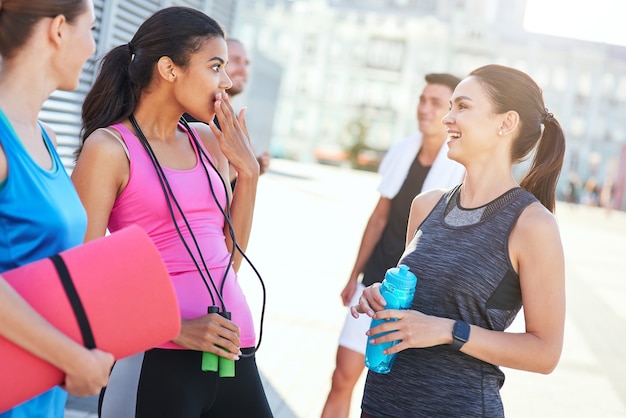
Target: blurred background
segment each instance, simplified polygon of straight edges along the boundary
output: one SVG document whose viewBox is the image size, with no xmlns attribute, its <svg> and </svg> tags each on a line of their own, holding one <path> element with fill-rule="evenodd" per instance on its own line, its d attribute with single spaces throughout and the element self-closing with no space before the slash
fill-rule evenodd
<svg viewBox="0 0 626 418">
<path fill-rule="evenodd" d="M 492 62 L 512 66 L 529 73 L 544 90 L 545 104 L 565 128 L 568 146 L 558 190 L 560 223 L 567 258 L 568 310 L 565 348 L 559 370 L 548 377 L 509 370 L 503 393 L 508 417 L 598 416 L 626 417 L 626 362 L 622 361 L 626 342 L 626 321 L 623 247 L 626 228 L 626 31 L 620 30 L 626 10 L 626 0 L 207 0 L 95 0 L 97 53 L 87 64 L 77 91 L 54 93 L 39 116 L 58 132 L 59 148 L 68 171 L 72 170 L 80 128 L 80 106 L 95 77 L 99 58 L 112 47 L 128 42 L 139 25 L 156 10 L 175 4 L 199 8 L 220 22 L 229 35 L 244 42 L 251 60 L 249 85 L 233 101 L 235 108 L 248 106 L 247 120 L 256 150 L 269 150 L 273 158 L 268 173 L 260 177 L 254 227 L 248 251 L 266 280 L 268 297 L 265 337 L 258 359 L 270 401 L 277 418 L 318 417 L 329 389 L 338 333 L 346 311 L 338 297 L 351 268 L 361 234 L 377 198 L 377 176 L 373 173 L 389 146 L 417 130 L 416 107 L 426 72 L 449 72 L 462 77 L 479 66 Z M 240 277 L 258 322 L 262 296 L 251 268 L 244 266 Z M 66 418 L 95 417 L 97 399 L 71 399 Z M 353 399 L 352 416 L 358 416 L 362 379 Z"/>
<path fill-rule="evenodd" d="M 626 210 L 626 32 L 617 30 L 626 11 L 624 0 L 567 1 L 555 0 L 95 0 L 97 53 L 86 65 L 78 91 L 54 93 L 41 112 L 41 119 L 49 123 L 59 135 L 60 152 L 69 171 L 73 165 L 73 152 L 78 143 L 81 103 L 96 75 L 98 59 L 112 47 L 129 41 L 136 28 L 155 10 L 176 4 L 200 9 L 220 21 L 229 35 L 244 42 L 251 59 L 251 76 L 246 91 L 234 99 L 235 106 L 248 106 L 248 122 L 257 151 L 269 150 L 272 157 L 374 171 L 388 148 L 396 141 L 416 131 L 416 106 L 426 72 L 449 72 L 462 77 L 475 68 L 492 62 L 512 66 L 529 73 L 544 90 L 545 104 L 565 128 L 568 144 L 566 159 L 558 189 L 559 200 Z"/>
</svg>

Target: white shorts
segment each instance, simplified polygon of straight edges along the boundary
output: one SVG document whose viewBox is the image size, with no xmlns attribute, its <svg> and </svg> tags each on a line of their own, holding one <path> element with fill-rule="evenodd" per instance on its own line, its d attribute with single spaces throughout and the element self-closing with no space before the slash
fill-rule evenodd
<svg viewBox="0 0 626 418">
<path fill-rule="evenodd" d="M 339 345 L 360 353 L 364 355 L 367 343 L 367 337 L 366 333 L 371 324 L 371 318 L 365 314 L 361 314 L 358 319 L 353 317 L 349 310 L 345 319 L 344 324 L 339 337 Z M 362 283 L 358 283 L 357 288 L 353 296 L 349 306 L 356 305 L 365 287 Z"/>
</svg>

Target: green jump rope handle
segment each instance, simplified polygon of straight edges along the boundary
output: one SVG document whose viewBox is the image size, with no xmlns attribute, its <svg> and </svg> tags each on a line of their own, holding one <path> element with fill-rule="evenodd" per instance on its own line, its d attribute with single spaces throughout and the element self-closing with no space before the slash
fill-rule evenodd
<svg viewBox="0 0 626 418">
<path fill-rule="evenodd" d="M 202 365 L 201 367 L 202 371 L 208 371 L 217 372 L 218 370 L 218 364 L 219 358 L 216 354 L 207 352 L 203 352 L 202 355 Z"/>
<path fill-rule="evenodd" d="M 204 352 L 202 354 L 202 363 L 201 367 L 202 371 L 210 371 L 214 372 L 219 371 L 219 377 L 235 377 L 235 365 L 233 360 L 219 356 L 213 353 Z M 219 308 L 215 306 L 209 306 L 208 313 L 218 313 L 227 319 L 231 320 L 231 312 L 219 312 Z"/>
<path fill-rule="evenodd" d="M 216 354 L 207 352 L 202 352 L 202 360 L 201 371 L 207 371 L 218 372 L 218 366 L 219 358 Z M 208 306 L 208 314 L 214 313 L 218 313 L 220 309 L 216 306 Z"/>
<path fill-rule="evenodd" d="M 235 377 L 235 362 L 234 360 L 222 357 L 219 357 L 219 377 Z M 220 315 L 229 320 L 231 319 L 231 312 L 221 312 Z"/>
</svg>

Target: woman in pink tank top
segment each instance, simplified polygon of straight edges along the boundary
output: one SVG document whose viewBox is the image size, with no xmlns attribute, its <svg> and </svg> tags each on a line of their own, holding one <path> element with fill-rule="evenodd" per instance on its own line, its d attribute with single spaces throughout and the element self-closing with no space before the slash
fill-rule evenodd
<svg viewBox="0 0 626 418">
<path fill-rule="evenodd" d="M 216 21 L 196 9 L 171 7 L 158 11 L 144 22 L 129 43 L 112 49 L 103 59 L 101 70 L 83 105 L 83 139 L 72 178 L 88 213 L 87 241 L 132 224 L 140 225 L 154 241 L 170 273 L 178 298 L 182 321 L 181 333 L 176 339 L 140 355 L 118 361 L 113 369 L 109 385 L 102 395 L 100 417 L 272 417 L 259 376 L 254 356 L 256 342 L 252 316 L 236 274 L 249 240 L 259 172 L 259 166 L 249 140 L 243 111 L 235 114 L 224 91 L 232 85 L 225 69 L 228 55 L 224 32 Z M 211 121 L 217 115 L 221 130 L 212 122 L 188 124 L 180 117 L 186 112 L 201 120 Z M 234 194 L 228 181 L 229 163 L 239 172 Z"/>
</svg>

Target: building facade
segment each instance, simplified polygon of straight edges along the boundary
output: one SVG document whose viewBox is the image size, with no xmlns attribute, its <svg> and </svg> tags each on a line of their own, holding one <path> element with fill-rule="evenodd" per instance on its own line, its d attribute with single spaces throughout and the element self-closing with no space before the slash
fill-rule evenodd
<svg viewBox="0 0 626 418">
<path fill-rule="evenodd" d="M 274 127 L 271 141 L 274 154 L 303 161 L 314 161 L 316 155 L 340 155 L 355 146 L 376 151 L 384 151 L 396 141 L 416 131 L 416 106 L 424 75 L 430 72 L 448 72 L 461 76 L 484 64 L 496 63 L 515 67 L 527 72 L 543 87 L 546 105 L 557 117 L 566 131 L 568 143 L 566 159 L 558 190 L 560 199 L 570 198 L 570 183 L 577 191 L 579 201 L 584 202 L 596 195 L 614 194 L 613 207 L 625 209 L 624 179 L 615 174 L 624 172 L 623 150 L 626 140 L 626 49 L 622 47 L 531 33 L 523 29 L 526 0 L 241 0 L 237 30 L 256 51 L 273 60 L 283 69 L 276 108 L 273 113 Z"/>
</svg>

